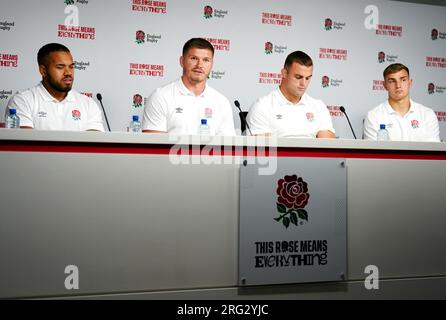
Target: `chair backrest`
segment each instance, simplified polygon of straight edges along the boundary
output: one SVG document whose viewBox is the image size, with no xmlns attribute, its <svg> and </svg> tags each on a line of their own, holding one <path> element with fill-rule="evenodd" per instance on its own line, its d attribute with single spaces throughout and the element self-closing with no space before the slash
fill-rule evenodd
<svg viewBox="0 0 446 320">
<path fill-rule="evenodd" d="M 248 111 L 241 111 L 243 112 L 239 112 L 239 114 L 241 125 L 241 129 L 242 133 L 244 133 L 246 129 L 245 119 L 244 121 L 245 118 L 246 120 L 248 113 Z"/>
<path fill-rule="evenodd" d="M 364 128 L 365 118 L 363 118 L 362 121 L 363 126 L 362 127 L 362 139 L 364 140 L 365 139 L 364 132 Z"/>
</svg>

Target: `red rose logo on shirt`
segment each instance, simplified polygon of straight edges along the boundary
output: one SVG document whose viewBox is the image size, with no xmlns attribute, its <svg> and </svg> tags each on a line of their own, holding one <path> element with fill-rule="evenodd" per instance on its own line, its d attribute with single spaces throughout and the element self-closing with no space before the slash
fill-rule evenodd
<svg viewBox="0 0 446 320">
<path fill-rule="evenodd" d="M 313 122 L 314 120 L 314 114 L 312 113 L 306 113 L 307 120 L 310 122 Z"/>
<path fill-rule="evenodd" d="M 298 178 L 297 175 L 286 176 L 278 181 L 277 194 L 278 195 L 277 202 L 277 210 L 281 215 L 273 220 L 283 224 L 287 229 L 291 223 L 297 226 L 299 222 L 299 219 L 308 221 L 308 213 L 304 209 L 308 203 L 310 196 L 308 189 L 308 184 L 300 177 Z M 304 222 L 300 222 L 301 226 Z"/>
<path fill-rule="evenodd" d="M 73 120 L 77 121 L 80 120 L 81 120 L 81 112 L 78 110 L 73 110 L 72 113 Z"/>
<path fill-rule="evenodd" d="M 206 108 L 205 111 L 205 117 L 208 119 L 212 118 L 213 112 L 214 111 L 210 108 Z"/>
<path fill-rule="evenodd" d="M 413 129 L 415 129 L 419 128 L 419 121 L 417 120 L 412 120 L 411 123 Z"/>
</svg>

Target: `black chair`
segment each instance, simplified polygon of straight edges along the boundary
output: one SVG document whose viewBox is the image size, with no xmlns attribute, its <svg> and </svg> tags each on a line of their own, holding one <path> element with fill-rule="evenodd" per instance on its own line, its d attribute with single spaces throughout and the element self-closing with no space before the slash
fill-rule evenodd
<svg viewBox="0 0 446 320">
<path fill-rule="evenodd" d="M 248 113 L 248 111 L 241 111 L 243 112 L 239 112 L 239 114 L 241 125 L 241 129 L 242 135 L 246 130 L 246 123 L 245 121 L 247 117 Z"/>
<path fill-rule="evenodd" d="M 365 118 L 363 118 L 362 121 L 363 126 L 362 127 L 362 139 L 364 140 L 365 139 L 364 132 L 364 128 Z"/>
</svg>

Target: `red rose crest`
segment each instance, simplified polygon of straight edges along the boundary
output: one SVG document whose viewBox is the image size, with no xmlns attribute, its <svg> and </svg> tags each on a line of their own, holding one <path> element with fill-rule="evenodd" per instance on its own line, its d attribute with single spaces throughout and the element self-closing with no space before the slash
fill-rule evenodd
<svg viewBox="0 0 446 320">
<path fill-rule="evenodd" d="M 136 32 L 136 41 L 134 41 L 138 44 L 144 43 L 145 41 L 145 32 L 141 30 L 140 30 Z"/>
<path fill-rule="evenodd" d="M 268 54 L 272 54 L 273 50 L 273 44 L 270 42 L 266 42 L 265 45 L 265 53 Z"/>
<path fill-rule="evenodd" d="M 133 97 L 133 105 L 135 108 L 139 108 L 142 107 L 143 101 L 143 97 L 139 94 L 135 94 Z"/>
<path fill-rule="evenodd" d="M 417 120 L 412 120 L 411 123 L 413 129 L 415 129 L 419 128 L 419 121 Z"/>
<path fill-rule="evenodd" d="M 431 38 L 432 40 L 436 40 L 438 39 L 438 35 L 439 33 L 437 29 L 432 29 L 431 34 Z"/>
<path fill-rule="evenodd" d="M 434 94 L 435 92 L 435 87 L 434 83 L 429 83 L 428 86 L 428 93 L 430 94 Z"/>
<path fill-rule="evenodd" d="M 81 112 L 78 110 L 72 110 L 72 114 L 73 120 L 81 120 Z"/>
<path fill-rule="evenodd" d="M 286 176 L 278 181 L 277 194 L 278 195 L 277 202 L 277 210 L 281 215 L 273 220 L 280 222 L 287 228 L 289 227 L 291 223 L 297 226 L 304 223 L 299 221 L 299 219 L 308 221 L 308 212 L 303 209 L 307 206 L 310 196 L 308 189 L 308 184 L 300 177 L 298 178 L 297 175 Z"/>
<path fill-rule="evenodd" d="M 314 120 L 314 114 L 312 113 L 306 113 L 307 120 L 310 122 L 313 122 Z"/>
<path fill-rule="evenodd" d="M 214 9 L 210 6 L 205 6 L 204 9 L 204 17 L 207 19 L 212 18 L 213 10 Z"/>
<path fill-rule="evenodd" d="M 212 118 L 213 114 L 213 110 L 210 108 L 205 108 L 205 118 L 209 119 Z"/>
<path fill-rule="evenodd" d="M 332 29 L 333 23 L 333 22 L 330 18 L 326 18 L 328 19 L 325 19 L 325 28 L 327 31 Z"/>
<path fill-rule="evenodd" d="M 322 87 L 325 88 L 329 87 L 330 79 L 328 76 L 323 76 L 322 79 Z"/>
<path fill-rule="evenodd" d="M 379 63 L 384 63 L 386 58 L 386 56 L 384 52 L 382 51 L 378 53 L 378 59 Z"/>
</svg>

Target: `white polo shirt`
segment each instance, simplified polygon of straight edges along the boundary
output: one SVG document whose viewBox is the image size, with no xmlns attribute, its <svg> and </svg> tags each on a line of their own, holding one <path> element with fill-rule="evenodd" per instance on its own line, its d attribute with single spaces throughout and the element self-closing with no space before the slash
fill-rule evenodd
<svg viewBox="0 0 446 320">
<path fill-rule="evenodd" d="M 247 120 L 253 135 L 270 133 L 275 136 L 289 138 L 316 138 L 318 131 L 330 131 L 335 133 L 329 112 L 325 104 L 320 100 L 314 99 L 305 93 L 297 104 L 294 104 L 285 98 L 278 87 L 276 90 L 265 96 L 258 99 L 254 105 L 249 109 Z"/>
<path fill-rule="evenodd" d="M 204 91 L 200 96 L 196 96 L 190 91 L 186 87 L 181 79 L 155 90 L 145 104 L 144 115 L 143 117 L 142 130 L 151 130 L 162 131 L 174 134 L 185 135 L 198 135 L 201 123 L 201 119 L 206 119 L 209 126 L 211 135 L 235 136 L 235 130 L 232 110 L 228 99 L 214 89 L 207 85 Z"/>
<path fill-rule="evenodd" d="M 69 91 L 65 99 L 60 102 L 50 95 L 41 82 L 40 84 L 27 90 L 18 93 L 12 97 L 8 103 L 6 110 L 13 109 L 17 109 L 17 114 L 20 118 L 20 126 L 25 126 L 39 130 L 85 131 L 88 130 L 95 130 L 104 131 L 104 129 L 101 110 L 92 98 L 88 97 L 73 90 Z"/>
<path fill-rule="evenodd" d="M 410 101 L 410 107 L 409 111 L 406 115 L 402 116 L 391 107 L 388 101 L 384 102 L 368 112 L 367 116 L 364 122 L 364 138 L 368 140 L 377 140 L 377 132 L 380 128 L 380 124 L 385 124 L 388 131 L 390 140 L 397 141 L 415 141 L 440 142 L 438 120 L 433 110 L 411 100 Z"/>
</svg>

